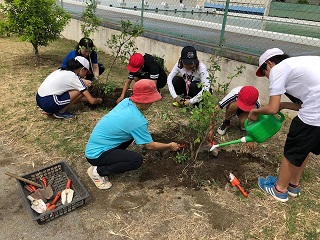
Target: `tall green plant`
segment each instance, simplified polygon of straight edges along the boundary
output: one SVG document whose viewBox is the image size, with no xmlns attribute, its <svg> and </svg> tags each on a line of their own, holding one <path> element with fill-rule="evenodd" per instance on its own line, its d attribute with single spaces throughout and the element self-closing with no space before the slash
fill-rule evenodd
<svg viewBox="0 0 320 240">
<path fill-rule="evenodd" d="M 39 56 L 39 46 L 48 46 L 50 42 L 57 40 L 60 36 L 60 34 L 70 19 L 70 15 L 57 5 L 55 0 L 6 0 L 4 5 L 0 5 L 5 14 L 5 18 L 4 22 L 0 24 L 2 27 L 2 31 L 6 31 L 6 34 L 17 34 L 22 41 L 30 42 L 33 47 L 35 55 Z"/>
<path fill-rule="evenodd" d="M 97 30 L 98 26 L 100 26 L 102 21 L 101 22 L 101 18 L 97 17 L 96 12 L 97 4 L 95 0 L 90 0 L 86 2 L 86 8 L 83 12 L 82 15 L 82 19 L 83 23 L 81 25 L 81 31 L 85 37 L 89 38 L 91 34 L 92 33 Z"/>
<path fill-rule="evenodd" d="M 127 19 L 126 21 L 122 20 L 121 23 L 121 33 L 119 34 L 112 34 L 111 39 L 108 39 L 106 44 L 110 49 L 112 53 L 113 58 L 107 70 L 107 74 L 106 81 L 108 81 L 109 77 L 114 65 L 115 65 L 118 60 L 122 64 L 127 64 L 128 60 L 132 53 L 134 53 L 137 49 L 135 42 L 135 39 L 143 33 L 144 31 L 143 27 L 140 25 L 135 25 Z"/>
<path fill-rule="evenodd" d="M 207 144 L 208 140 L 208 136 L 211 120 L 212 122 L 212 116 L 217 115 L 217 109 L 215 108 L 218 104 L 219 99 L 216 95 L 211 93 L 208 91 L 204 91 L 202 95 L 203 98 L 198 107 L 184 109 L 185 112 L 190 111 L 191 113 L 189 119 L 188 125 L 184 126 L 183 130 L 190 145 L 190 155 L 193 160 L 196 160 L 201 149 L 203 144 Z M 236 68 L 233 73 L 228 76 L 226 81 L 220 82 L 217 77 L 216 73 L 221 70 L 220 62 L 222 57 L 212 56 L 210 58 L 209 74 L 209 78 L 210 84 L 211 89 L 216 89 L 225 93 L 228 89 L 232 80 L 242 74 L 243 70 L 246 66 L 241 65 Z M 201 82 L 198 86 L 201 87 Z"/>
</svg>

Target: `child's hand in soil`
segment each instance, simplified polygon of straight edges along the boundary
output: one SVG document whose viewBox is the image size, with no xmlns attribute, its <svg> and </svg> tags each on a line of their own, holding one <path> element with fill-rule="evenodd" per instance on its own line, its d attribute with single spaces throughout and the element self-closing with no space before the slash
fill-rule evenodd
<svg viewBox="0 0 320 240">
<path fill-rule="evenodd" d="M 179 144 L 175 142 L 171 142 L 170 145 L 170 149 L 173 151 L 178 151 L 176 150 L 180 149 L 180 145 Z"/>
<path fill-rule="evenodd" d="M 101 104 L 103 100 L 101 99 L 103 98 L 96 98 L 95 102 L 97 102 L 94 104 Z"/>
</svg>

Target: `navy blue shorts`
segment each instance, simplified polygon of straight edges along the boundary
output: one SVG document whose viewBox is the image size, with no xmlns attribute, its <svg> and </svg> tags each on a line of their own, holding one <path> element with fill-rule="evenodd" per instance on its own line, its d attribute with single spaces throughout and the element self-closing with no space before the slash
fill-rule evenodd
<svg viewBox="0 0 320 240">
<path fill-rule="evenodd" d="M 320 153 L 320 127 L 308 125 L 301 121 L 301 120 L 297 115 L 292 121 L 286 141 L 284 148 L 284 155 L 289 161 L 289 162 L 295 166 L 300 167 L 310 152 L 319 155 Z"/>
<path fill-rule="evenodd" d="M 69 92 L 66 92 L 61 95 L 51 95 L 43 97 L 39 96 L 39 95 L 37 92 L 36 99 L 37 103 L 39 107 L 43 110 L 48 113 L 55 113 L 59 111 L 65 107 L 69 104 L 70 104 L 70 97 Z"/>
</svg>

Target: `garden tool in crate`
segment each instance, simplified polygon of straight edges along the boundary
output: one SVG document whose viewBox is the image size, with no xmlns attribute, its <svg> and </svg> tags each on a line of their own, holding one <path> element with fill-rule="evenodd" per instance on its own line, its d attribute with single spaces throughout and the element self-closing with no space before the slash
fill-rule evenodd
<svg viewBox="0 0 320 240">
<path fill-rule="evenodd" d="M 53 190 L 51 186 L 51 184 L 52 184 L 54 180 L 54 176 L 53 175 L 49 181 L 48 183 L 46 177 L 41 177 L 42 185 L 43 183 L 43 188 L 39 189 L 40 192 L 42 196 L 43 196 L 47 199 L 51 199 L 53 196 L 54 195 Z"/>
<path fill-rule="evenodd" d="M 261 143 L 266 141 L 278 132 L 282 126 L 282 122 L 283 122 L 285 118 L 283 114 L 279 112 L 276 114 L 280 117 L 276 117 L 275 115 L 268 115 L 260 114 L 257 122 L 249 122 L 247 118 L 244 124 L 247 134 L 248 135 L 239 139 L 214 145 L 211 147 L 210 151 L 212 151 L 219 147 L 240 143 L 253 142 Z"/>
<path fill-rule="evenodd" d="M 47 203 L 46 205 L 47 209 L 47 211 L 52 211 L 56 208 L 56 204 L 60 198 L 61 196 L 61 192 L 59 191 L 52 202 L 51 203 Z"/>
<path fill-rule="evenodd" d="M 31 204 L 31 208 L 36 212 L 40 214 L 45 212 L 47 209 L 45 202 L 41 199 L 36 199 L 34 198 L 30 195 L 26 197 L 30 200 Z"/>
<path fill-rule="evenodd" d="M 31 184 L 29 185 L 24 185 L 24 187 L 29 193 L 29 195 L 35 199 L 40 199 L 44 201 L 46 204 L 47 200 L 43 195 L 42 195 L 38 189 Z"/>
<path fill-rule="evenodd" d="M 23 187 L 30 193 L 31 197 L 37 199 L 41 199 L 45 202 L 47 202 L 47 198 L 43 196 L 41 192 L 40 191 L 40 187 L 42 187 L 43 186 L 35 182 L 25 178 L 19 176 L 13 173 L 8 172 L 4 173 L 9 176 L 17 179 L 25 183 L 30 184 Z M 38 189 L 36 188 L 37 186 L 38 188 Z"/>
<path fill-rule="evenodd" d="M 61 196 L 61 201 L 63 205 L 68 204 L 66 203 L 71 203 L 73 198 L 74 192 L 70 187 L 71 187 L 71 179 L 68 179 L 66 186 L 66 189 L 62 191 Z"/>
</svg>

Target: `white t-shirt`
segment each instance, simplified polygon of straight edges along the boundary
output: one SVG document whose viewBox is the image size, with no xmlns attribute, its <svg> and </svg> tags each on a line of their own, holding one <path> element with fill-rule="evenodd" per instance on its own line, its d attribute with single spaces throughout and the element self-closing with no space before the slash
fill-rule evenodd
<svg viewBox="0 0 320 240">
<path fill-rule="evenodd" d="M 244 86 L 240 86 L 233 88 L 220 102 L 219 100 L 219 105 L 221 109 L 223 109 L 227 107 L 230 103 L 237 101 L 238 97 L 238 95 L 240 91 Z M 256 108 L 260 108 L 260 99 L 258 98 L 255 104 L 256 106 Z"/>
<path fill-rule="evenodd" d="M 205 65 L 201 62 L 199 62 L 199 66 L 197 70 L 198 71 L 192 72 L 191 70 L 187 70 L 183 67 L 182 69 L 178 68 L 178 62 L 177 62 L 170 73 L 167 79 L 168 86 L 171 96 L 174 98 L 178 97 L 178 96 L 175 91 L 172 81 L 175 76 L 179 75 L 182 76 L 186 81 L 186 77 L 192 80 L 188 82 L 189 86 L 192 81 L 196 81 L 203 84 L 203 88 L 202 89 L 196 96 L 189 100 L 190 103 L 193 104 L 198 102 L 202 100 L 202 94 L 203 90 L 204 90 L 208 91 L 210 87 L 209 76 L 208 71 Z"/>
<path fill-rule="evenodd" d="M 68 91 L 73 90 L 77 90 L 81 92 L 85 91 L 87 89 L 82 79 L 77 75 L 74 72 L 66 70 L 60 70 L 60 69 L 53 72 L 48 76 L 47 77 L 41 85 L 38 90 L 38 94 L 42 97 L 53 95 L 60 95 Z"/>
<path fill-rule="evenodd" d="M 320 126 L 320 56 L 301 56 L 299 57 L 292 57 L 284 60 L 278 64 L 271 68 L 269 77 L 270 83 L 269 87 L 270 89 L 270 96 L 280 95 L 286 92 L 299 99 L 303 102 L 302 106 L 298 113 L 298 117 L 305 123 L 314 126 Z"/>
</svg>

